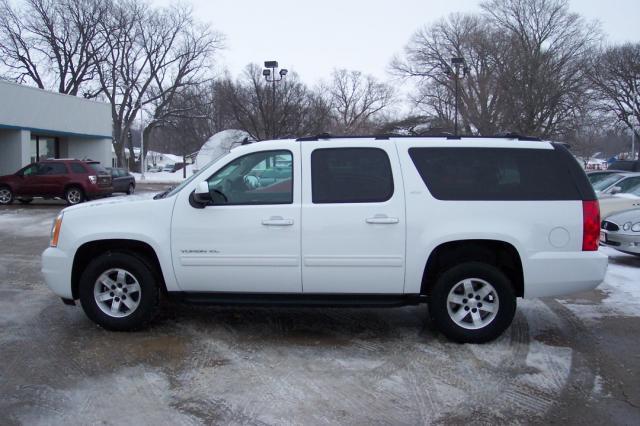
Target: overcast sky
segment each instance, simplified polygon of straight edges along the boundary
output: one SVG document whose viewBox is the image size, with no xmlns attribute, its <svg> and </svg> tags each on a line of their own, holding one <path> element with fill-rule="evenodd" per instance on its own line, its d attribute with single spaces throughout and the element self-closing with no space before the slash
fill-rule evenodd
<svg viewBox="0 0 640 426">
<path fill-rule="evenodd" d="M 192 4 L 197 18 L 210 24 L 226 36 L 226 47 L 218 61 L 235 76 L 250 62 L 261 63 L 266 60 L 278 60 L 281 67 L 298 72 L 304 81 L 313 83 L 328 76 L 335 67 L 359 70 L 384 79 L 388 78 L 387 67 L 394 54 L 400 53 L 415 30 L 453 12 L 471 12 L 479 10 L 479 0 L 257 0 L 182 0 Z M 571 9 L 590 20 L 598 19 L 609 42 L 640 41 L 640 0 L 571 0 Z M 172 0 L 152 0 L 157 4 L 168 5 Z"/>
</svg>

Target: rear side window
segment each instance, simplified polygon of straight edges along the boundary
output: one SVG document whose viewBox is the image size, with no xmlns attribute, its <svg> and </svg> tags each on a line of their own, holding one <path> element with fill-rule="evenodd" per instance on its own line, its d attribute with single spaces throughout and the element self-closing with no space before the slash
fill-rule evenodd
<svg viewBox="0 0 640 426">
<path fill-rule="evenodd" d="M 388 200 L 393 196 L 394 188 L 391 166 L 388 156 L 384 150 L 376 148 L 327 148 L 313 150 L 311 157 L 312 181 L 312 201 L 317 204 L 326 203 L 350 203 L 383 202 Z"/>
<path fill-rule="evenodd" d="M 110 173 L 105 167 L 98 163 L 86 163 L 89 167 L 92 170 L 98 174 L 110 174 Z"/>
<path fill-rule="evenodd" d="M 410 148 L 409 154 L 425 184 L 434 197 L 441 200 L 582 200 L 581 195 L 572 177 L 569 165 L 553 150 L 539 149 L 475 148 Z"/>
<path fill-rule="evenodd" d="M 42 163 L 39 170 L 39 174 L 44 175 L 56 175 L 67 174 L 67 170 L 66 166 L 62 163 Z"/>
<path fill-rule="evenodd" d="M 70 163 L 70 165 L 72 173 L 84 174 L 86 171 L 84 167 L 81 164 L 77 163 Z"/>
</svg>

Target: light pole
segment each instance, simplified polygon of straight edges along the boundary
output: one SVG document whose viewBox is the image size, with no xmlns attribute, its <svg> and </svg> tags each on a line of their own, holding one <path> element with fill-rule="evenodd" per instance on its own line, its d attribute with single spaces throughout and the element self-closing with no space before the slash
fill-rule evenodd
<svg viewBox="0 0 640 426">
<path fill-rule="evenodd" d="M 451 57 L 451 66 L 445 63 L 445 72 L 449 77 L 454 79 L 455 95 L 454 106 L 455 104 L 454 123 L 454 135 L 458 137 L 458 112 L 459 90 L 459 79 L 464 77 L 468 74 L 469 70 L 463 57 Z M 462 69 L 462 75 L 460 75 L 460 69 Z"/>
<path fill-rule="evenodd" d="M 143 114 L 143 110 L 141 106 L 140 110 L 141 132 L 141 150 L 140 154 L 141 166 L 141 178 L 140 176 L 141 181 L 145 181 L 145 172 L 144 151 L 144 129 Z"/>
<path fill-rule="evenodd" d="M 287 69 L 280 69 L 278 73 L 279 78 L 276 77 L 276 70 L 278 67 L 278 61 L 265 61 L 264 64 L 265 68 L 262 73 L 268 83 L 272 83 L 272 96 L 271 119 L 271 138 L 274 139 L 276 138 L 275 125 L 275 115 L 276 83 L 280 81 L 287 75 L 288 71 Z"/>
</svg>

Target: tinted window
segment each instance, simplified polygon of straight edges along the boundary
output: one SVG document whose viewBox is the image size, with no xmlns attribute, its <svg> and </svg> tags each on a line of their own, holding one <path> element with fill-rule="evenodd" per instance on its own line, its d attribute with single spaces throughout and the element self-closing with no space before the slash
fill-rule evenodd
<svg viewBox="0 0 640 426">
<path fill-rule="evenodd" d="M 385 151 L 377 148 L 330 148 L 313 150 L 311 157 L 312 179 L 312 197 L 313 203 L 346 203 L 383 202 L 389 200 L 393 194 L 394 188 L 390 161 Z"/>
<path fill-rule="evenodd" d="M 84 174 L 86 171 L 84 167 L 81 164 L 77 163 L 70 163 L 70 165 L 72 173 Z"/>
<path fill-rule="evenodd" d="M 207 180 L 214 204 L 242 205 L 259 204 L 289 204 L 293 202 L 293 181 L 292 170 L 293 162 L 291 151 L 264 151 L 246 155 L 236 159 L 222 168 Z"/>
<path fill-rule="evenodd" d="M 410 148 L 409 153 L 418 171 L 429 190 L 435 198 L 443 200 L 578 200 L 582 199 L 571 174 L 570 165 L 560 158 L 554 150 L 538 149 L 472 148 Z"/>
<path fill-rule="evenodd" d="M 67 172 L 66 166 L 62 163 L 42 163 L 37 174 L 42 175 L 55 175 L 66 174 Z"/>
<path fill-rule="evenodd" d="M 28 176 L 34 175 L 38 173 L 39 165 L 37 164 L 33 164 L 29 166 L 28 166 L 18 173 L 19 175 Z"/>
</svg>

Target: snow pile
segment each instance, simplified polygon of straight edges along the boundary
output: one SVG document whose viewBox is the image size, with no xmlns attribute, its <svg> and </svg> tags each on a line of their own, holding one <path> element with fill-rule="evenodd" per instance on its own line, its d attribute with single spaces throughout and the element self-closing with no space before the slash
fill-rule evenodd
<svg viewBox="0 0 640 426">
<path fill-rule="evenodd" d="M 229 152 L 233 148 L 241 144 L 246 139 L 251 139 L 247 132 L 241 130 L 229 129 L 217 133 L 208 139 L 201 148 L 196 158 L 196 165 L 198 169 L 202 168 L 214 160 Z"/>
</svg>

